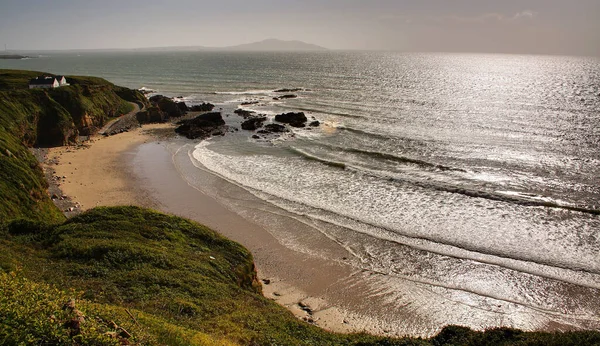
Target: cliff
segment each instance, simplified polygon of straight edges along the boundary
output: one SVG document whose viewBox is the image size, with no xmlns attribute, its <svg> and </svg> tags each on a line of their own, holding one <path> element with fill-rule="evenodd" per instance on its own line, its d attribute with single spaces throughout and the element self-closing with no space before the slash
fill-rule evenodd
<svg viewBox="0 0 600 346">
<path fill-rule="evenodd" d="M 111 118 L 126 113 L 133 108 L 130 102 L 145 103 L 145 97 L 137 91 L 116 86 L 103 79 L 92 77 L 66 77 L 71 86 L 52 89 L 28 89 L 28 79 L 47 73 L 31 71 L 0 70 L 0 174 L 3 178 L 0 182 L 0 193 L 5 200 L 0 206 L 0 220 L 22 217 L 47 220 L 60 220 L 64 217 L 53 205 L 46 193 L 47 184 L 35 158 L 27 148 L 35 146 L 58 146 L 75 143 L 79 135 L 88 135 L 94 133 Z"/>
</svg>

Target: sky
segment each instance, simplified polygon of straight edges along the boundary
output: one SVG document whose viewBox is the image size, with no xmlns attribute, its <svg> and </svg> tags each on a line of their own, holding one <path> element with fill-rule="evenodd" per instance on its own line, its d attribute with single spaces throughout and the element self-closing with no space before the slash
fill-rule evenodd
<svg viewBox="0 0 600 346">
<path fill-rule="evenodd" d="M 318 0 L 163 0 L 0 0 L 0 50 L 6 44 L 9 50 L 41 50 L 131 48 L 175 46 L 200 46 L 221 47 L 275 38 L 285 40 L 299 40 L 333 49 L 356 49 L 412 51 L 462 52 L 582 55 L 600 56 L 600 0 Z"/>
</svg>

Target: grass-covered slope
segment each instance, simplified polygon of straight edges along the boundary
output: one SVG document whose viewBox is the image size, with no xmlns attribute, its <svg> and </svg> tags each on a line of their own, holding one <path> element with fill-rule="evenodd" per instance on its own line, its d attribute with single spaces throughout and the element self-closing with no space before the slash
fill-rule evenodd
<svg viewBox="0 0 600 346">
<path fill-rule="evenodd" d="M 53 146 L 71 143 L 81 134 L 86 135 L 93 132 L 110 118 L 126 113 L 133 108 L 129 102 L 144 103 L 144 96 L 137 91 L 115 86 L 103 79 L 91 77 L 67 77 L 68 82 L 73 85 L 54 89 L 28 89 L 28 83 L 30 79 L 46 73 L 32 71 L 0 70 L 0 178 L 0 195 L 4 200 L 0 205 L 0 223 L 18 217 L 42 220 L 62 220 L 62 215 L 53 205 L 46 194 L 47 184 L 36 161 L 27 148 L 33 146 Z"/>
<path fill-rule="evenodd" d="M 287 310 L 262 296 L 255 272 L 251 254 L 240 245 L 224 238 L 208 228 L 187 220 L 135 207 L 115 207 L 95 209 L 55 226 L 20 221 L 16 221 L 5 227 L 1 238 L 5 239 L 0 245 L 0 267 L 7 271 L 19 270 L 19 275 L 59 287 L 81 291 L 82 297 L 109 310 L 130 309 L 144 314 L 145 318 L 137 319 L 145 331 L 147 339 L 167 344 L 193 344 L 193 334 L 209 335 L 214 339 L 240 344 L 317 345 L 357 344 L 361 342 L 393 342 L 387 339 L 368 336 L 344 336 L 328 333 L 297 319 Z M 173 338 L 154 328 L 153 321 L 161 321 L 172 326 Z M 422 341 L 398 340 L 397 344 L 418 344 Z"/>
</svg>

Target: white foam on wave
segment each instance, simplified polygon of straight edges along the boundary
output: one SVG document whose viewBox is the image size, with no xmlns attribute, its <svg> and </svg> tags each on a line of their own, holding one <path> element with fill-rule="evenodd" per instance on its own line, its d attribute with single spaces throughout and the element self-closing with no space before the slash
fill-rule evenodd
<svg viewBox="0 0 600 346">
<path fill-rule="evenodd" d="M 397 183 L 372 176 L 367 176 L 357 171 L 328 167 L 318 162 L 307 161 L 299 158 L 262 155 L 246 156 L 242 159 L 238 156 L 221 155 L 210 149 L 209 142 L 203 142 L 193 151 L 193 158 L 211 171 L 240 186 L 263 192 L 281 199 L 304 205 L 372 225 L 369 232 L 379 228 L 385 230 L 391 240 L 398 237 L 406 237 L 428 240 L 428 251 L 441 251 L 440 246 L 467 253 L 479 254 L 474 260 L 496 261 L 500 266 L 504 261 L 531 262 L 550 268 L 556 267 L 561 271 L 581 270 L 599 273 L 600 269 L 593 244 L 581 245 L 580 237 L 593 234 L 598 222 L 591 220 L 585 228 L 577 221 L 551 219 L 543 208 L 526 208 L 497 201 L 471 198 L 456 194 L 440 192 Z M 600 277 L 594 274 L 592 280 L 585 275 L 578 283 L 600 288 Z M 561 274 L 553 274 L 548 270 L 543 270 L 549 275 L 567 280 L 572 280 Z M 529 265 L 522 263 L 520 271 Z M 376 238 L 382 235 L 370 234 Z"/>
<path fill-rule="evenodd" d="M 236 91 L 215 92 L 215 94 L 220 95 L 271 95 L 273 94 L 272 90 L 257 89 L 257 90 Z"/>
</svg>

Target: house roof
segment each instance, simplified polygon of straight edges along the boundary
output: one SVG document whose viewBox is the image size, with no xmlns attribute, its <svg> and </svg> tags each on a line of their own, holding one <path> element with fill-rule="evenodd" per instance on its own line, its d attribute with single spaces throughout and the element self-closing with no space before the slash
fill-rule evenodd
<svg viewBox="0 0 600 346">
<path fill-rule="evenodd" d="M 32 85 L 51 85 L 55 83 L 56 77 L 53 77 L 41 76 L 30 80 L 29 84 Z"/>
</svg>

